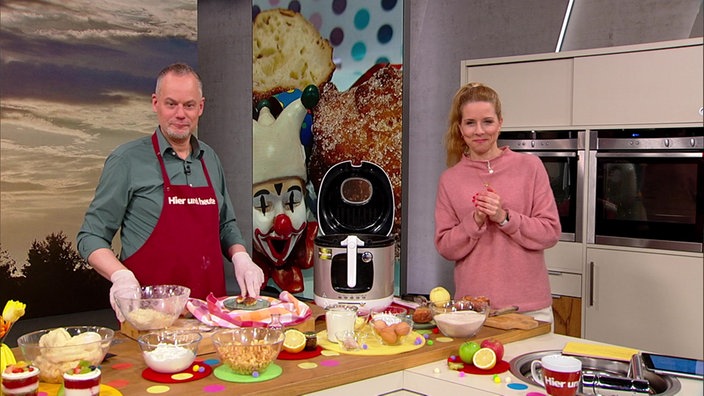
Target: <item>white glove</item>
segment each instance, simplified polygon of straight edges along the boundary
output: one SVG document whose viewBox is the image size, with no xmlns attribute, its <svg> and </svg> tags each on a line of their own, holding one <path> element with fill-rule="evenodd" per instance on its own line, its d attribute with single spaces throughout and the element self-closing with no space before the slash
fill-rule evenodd
<svg viewBox="0 0 704 396">
<path fill-rule="evenodd" d="M 240 288 L 241 294 L 244 297 L 249 296 L 255 298 L 259 297 L 260 288 L 264 281 L 264 275 L 262 269 L 252 261 L 248 253 L 244 252 L 237 252 L 232 257 L 236 279 Z"/>
<path fill-rule="evenodd" d="M 125 319 L 115 301 L 114 293 L 124 290 L 133 289 L 140 290 L 140 285 L 132 271 L 126 269 L 115 271 L 111 276 L 112 285 L 110 289 L 110 302 L 112 307 L 115 312 L 117 317 L 120 322 L 124 322 Z"/>
</svg>

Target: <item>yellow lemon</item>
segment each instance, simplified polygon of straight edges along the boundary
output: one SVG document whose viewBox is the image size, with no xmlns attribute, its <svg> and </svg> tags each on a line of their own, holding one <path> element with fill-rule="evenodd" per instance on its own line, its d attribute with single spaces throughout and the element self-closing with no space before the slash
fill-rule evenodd
<svg viewBox="0 0 704 396">
<path fill-rule="evenodd" d="M 496 354 L 492 349 L 488 348 L 480 348 L 474 355 L 472 359 L 474 366 L 480 369 L 487 370 L 493 368 L 496 364 Z"/>
<path fill-rule="evenodd" d="M 302 351 L 305 347 L 306 343 L 306 339 L 305 334 L 298 330 L 294 329 L 289 329 L 284 332 L 285 338 L 282 346 L 284 350 L 290 353 L 298 353 Z"/>
<path fill-rule="evenodd" d="M 439 286 L 432 289 L 429 295 L 430 301 L 437 304 L 437 303 L 450 300 L 451 298 L 449 291 L 444 288 L 444 287 Z"/>
</svg>

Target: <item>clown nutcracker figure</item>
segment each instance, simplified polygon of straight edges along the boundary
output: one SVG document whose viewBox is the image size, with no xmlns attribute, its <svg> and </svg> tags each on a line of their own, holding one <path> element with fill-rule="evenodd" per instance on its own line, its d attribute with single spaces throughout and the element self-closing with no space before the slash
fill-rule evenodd
<svg viewBox="0 0 704 396">
<path fill-rule="evenodd" d="M 318 229 L 318 224 L 309 213 L 306 203 L 307 177 L 305 148 L 301 143 L 300 134 L 303 121 L 308 113 L 318 102 L 319 94 L 316 86 L 310 85 L 304 89 L 299 98 L 292 101 L 275 117 L 270 108 L 280 104 L 273 98 L 261 102 L 258 107 L 258 116 L 253 121 L 253 187 L 252 191 L 253 213 L 253 261 L 262 268 L 265 276 L 265 286 L 270 278 L 280 289 L 293 293 L 300 293 L 305 289 L 302 270 L 313 267 L 313 256 L 314 242 Z"/>
</svg>

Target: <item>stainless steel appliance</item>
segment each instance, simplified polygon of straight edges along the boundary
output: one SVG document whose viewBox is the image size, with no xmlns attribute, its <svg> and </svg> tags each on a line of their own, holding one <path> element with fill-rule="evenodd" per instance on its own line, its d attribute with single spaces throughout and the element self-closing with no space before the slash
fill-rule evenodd
<svg viewBox="0 0 704 396">
<path fill-rule="evenodd" d="M 560 240 L 574 242 L 582 242 L 582 234 L 583 192 L 585 165 L 585 131 L 561 130 L 557 131 L 511 131 L 501 132 L 498 142 L 499 146 L 507 145 L 513 151 L 536 155 L 540 158 L 544 165 L 548 174 L 560 217 L 562 232 Z"/>
<path fill-rule="evenodd" d="M 664 249 L 694 252 L 701 252 L 704 241 L 704 127 L 691 128 L 676 128 L 590 131 L 589 170 L 589 190 L 587 243 Z"/>
<path fill-rule="evenodd" d="M 347 161 L 336 164 L 328 170 L 322 180 L 318 197 L 318 219 L 322 235 L 315 238 L 314 275 L 314 299 L 317 305 L 324 307 L 340 303 L 354 303 L 363 304 L 368 308 L 384 308 L 392 304 L 394 289 L 395 240 L 390 234 L 394 223 L 394 197 L 391 183 L 385 171 L 376 164 L 364 161 L 358 166 Z"/>
</svg>

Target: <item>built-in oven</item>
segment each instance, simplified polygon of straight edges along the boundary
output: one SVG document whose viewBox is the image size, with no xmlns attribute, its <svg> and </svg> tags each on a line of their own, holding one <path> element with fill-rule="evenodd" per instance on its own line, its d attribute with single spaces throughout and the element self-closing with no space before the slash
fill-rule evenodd
<svg viewBox="0 0 704 396">
<path fill-rule="evenodd" d="M 701 252 L 704 241 L 704 127 L 689 128 L 598 130 L 589 132 L 589 197 L 587 221 L 587 243 L 696 252 Z"/>
<path fill-rule="evenodd" d="M 554 131 L 502 131 L 498 142 L 499 146 L 508 146 L 511 150 L 539 156 L 548 174 L 560 217 L 562 232 L 560 240 L 572 242 L 582 242 L 582 218 L 585 160 L 585 131 L 565 130 L 558 130 Z"/>
</svg>

